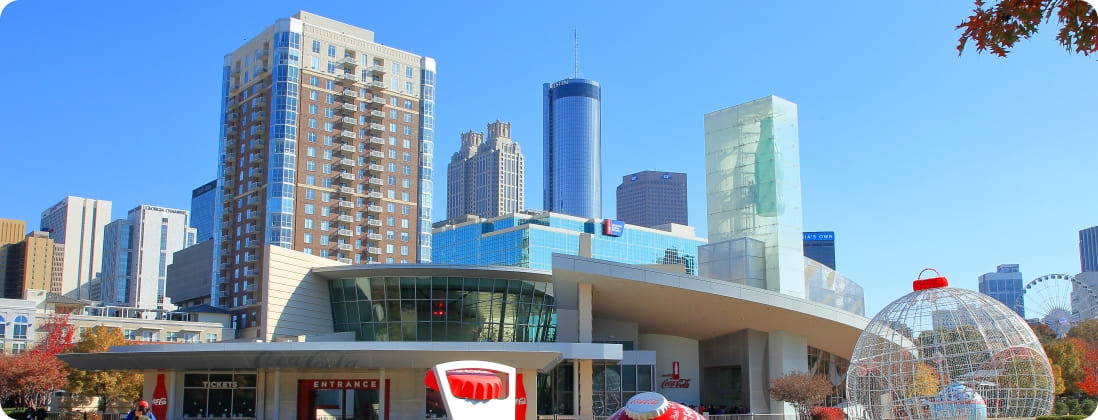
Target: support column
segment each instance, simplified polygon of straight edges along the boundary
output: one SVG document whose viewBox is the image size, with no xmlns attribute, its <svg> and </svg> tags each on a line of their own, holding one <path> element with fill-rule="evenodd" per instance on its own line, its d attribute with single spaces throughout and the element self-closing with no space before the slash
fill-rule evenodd
<svg viewBox="0 0 1098 420">
<path fill-rule="evenodd" d="M 804 372 L 808 371 L 807 360 L 807 338 L 801 335 L 785 331 L 775 331 L 768 334 L 767 352 L 769 375 L 769 380 L 794 372 Z M 784 414 L 785 419 L 796 420 L 796 413 L 791 404 L 770 400 L 770 414 Z M 769 382 L 766 387 L 769 388 Z"/>
<path fill-rule="evenodd" d="M 592 343 L 593 320 L 592 309 L 592 298 L 593 288 L 590 283 L 580 283 L 578 286 L 578 306 L 577 310 L 578 314 L 579 343 Z"/>
<path fill-rule="evenodd" d="M 589 419 L 593 418 L 593 364 L 592 360 L 575 360 L 575 369 L 577 373 L 577 381 L 573 383 L 577 384 L 578 404 L 576 413 L 582 419 Z"/>
</svg>

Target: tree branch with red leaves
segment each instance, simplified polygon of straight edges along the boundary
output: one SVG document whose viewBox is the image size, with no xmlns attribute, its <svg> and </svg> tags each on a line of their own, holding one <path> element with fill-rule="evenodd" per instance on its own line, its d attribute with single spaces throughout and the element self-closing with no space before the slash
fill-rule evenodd
<svg viewBox="0 0 1098 420">
<path fill-rule="evenodd" d="M 1069 51 L 1089 55 L 1098 51 L 1098 13 L 1085 0 L 1000 0 L 997 4 L 985 6 L 984 0 L 976 0 L 972 15 L 955 28 L 964 30 L 957 47 L 960 56 L 969 41 L 974 43 L 978 52 L 989 51 L 996 56 L 1005 57 L 1018 41 L 1028 39 L 1038 32 L 1039 25 L 1050 22 L 1054 15 L 1060 29 L 1056 36 L 1057 41 Z"/>
</svg>

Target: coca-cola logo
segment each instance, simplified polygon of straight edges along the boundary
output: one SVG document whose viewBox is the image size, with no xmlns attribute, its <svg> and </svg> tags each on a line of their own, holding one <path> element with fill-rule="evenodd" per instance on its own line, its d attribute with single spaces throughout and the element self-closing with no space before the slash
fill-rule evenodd
<svg viewBox="0 0 1098 420">
<path fill-rule="evenodd" d="M 153 398 L 151 404 L 155 406 L 167 405 L 167 398 Z"/>
<path fill-rule="evenodd" d="M 516 405 L 526 405 L 527 403 L 527 398 L 525 397 L 521 397 L 523 398 L 517 398 L 516 401 Z"/>
<path fill-rule="evenodd" d="M 691 379 L 683 378 L 675 379 L 671 378 L 667 378 L 662 381 L 660 387 L 663 388 L 678 388 L 680 389 L 689 388 Z"/>
</svg>

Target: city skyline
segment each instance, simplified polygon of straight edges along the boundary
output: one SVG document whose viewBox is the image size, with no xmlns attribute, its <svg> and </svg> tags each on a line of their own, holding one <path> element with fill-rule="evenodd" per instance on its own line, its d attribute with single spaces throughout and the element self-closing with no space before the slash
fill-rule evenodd
<svg viewBox="0 0 1098 420">
<path fill-rule="evenodd" d="M 970 53 L 956 57 L 954 25 L 967 15 L 970 4 L 938 2 L 931 4 L 889 4 L 885 10 L 832 10 L 824 5 L 729 5 L 714 3 L 645 12 L 600 5 L 573 21 L 547 23 L 519 7 L 432 8 L 420 18 L 421 32 L 401 30 L 399 23 L 369 18 L 382 12 L 397 13 L 395 6 L 381 4 L 369 13 L 332 6 L 310 8 L 311 12 L 375 31 L 384 44 L 437 58 L 443 74 L 438 109 L 436 156 L 450 156 L 460 129 L 481 123 L 486 113 L 515 123 L 517 139 L 538 139 L 541 119 L 540 84 L 573 74 L 571 27 L 579 27 L 581 77 L 596 79 L 603 85 L 603 178 L 653 168 L 690 174 L 690 219 L 699 233 L 707 232 L 702 162 L 702 114 L 772 93 L 799 104 L 805 230 L 830 229 L 843 232 L 843 273 L 866 287 L 867 315 L 904 293 L 890 286 L 907 283 L 925 265 L 935 266 L 957 286 L 976 290 L 976 277 L 1003 260 L 1026 265 L 1029 278 L 1056 271 L 1071 274 L 1078 268 L 1078 231 L 1096 224 L 1092 211 L 1098 199 L 1075 191 L 1093 188 L 1093 181 L 1077 172 L 1097 150 L 1093 129 L 1084 122 L 1095 112 L 1096 87 L 1078 82 L 1093 73 L 1093 59 L 1068 54 L 1052 40 L 1051 29 L 1016 48 L 1008 60 Z M 120 209 L 146 202 L 187 209 L 188 191 L 216 175 L 217 85 L 221 55 L 298 8 L 288 3 L 229 5 L 223 16 L 210 15 L 211 7 L 80 5 L 58 9 L 49 3 L 14 2 L 0 16 L 3 52 L 26 62 L 44 62 L 60 53 L 89 67 L 153 61 L 173 69 L 173 84 L 159 87 L 160 95 L 138 99 L 125 90 L 103 95 L 104 87 L 115 83 L 150 85 L 157 77 L 128 65 L 111 75 L 86 72 L 73 76 L 47 66 L 11 66 L 0 71 L 9 80 L 53 80 L 49 84 L 16 83 L 9 97 L 22 99 L 0 103 L 0 121 L 11 128 L 0 147 L 15 156 L 41 155 L 35 141 L 15 142 L 17 138 L 42 138 L 31 129 L 49 125 L 51 93 L 98 98 L 100 105 L 69 117 L 82 128 L 80 139 L 58 136 L 52 160 L 58 169 L 9 183 L 10 196 L 23 198 L 0 203 L 0 217 L 26 220 L 31 231 L 39 213 L 67 195 L 114 201 Z M 653 80 L 651 66 L 623 66 L 656 49 L 669 53 L 659 61 L 695 74 L 705 87 L 656 93 L 649 89 Z M 541 196 L 541 148 L 527 147 L 527 196 Z M 189 21 L 207 22 L 198 42 L 182 34 L 162 33 L 145 40 L 145 32 Z M 445 198 L 441 158 L 435 160 L 434 221 L 444 219 Z M 796 31 L 777 30 L 744 17 L 754 15 L 781 15 Z M 4 168 L 6 178 L 36 171 L 29 161 Z M 1005 195 L 1029 204 L 1005 208 L 987 205 Z M 603 215 L 613 214 L 613 189 L 603 186 Z M 507 55 L 508 65 L 490 69 L 476 63 Z M 651 23 L 679 29 L 679 33 L 638 31 Z M 97 22 L 96 34 L 75 35 L 90 17 Z M 760 34 L 774 38 L 758 45 L 736 40 Z M 89 165 L 93 156 L 127 165 Z M 1061 203 L 1054 218 L 1040 203 Z M 116 131 L 121 114 L 131 129 Z M 125 48 L 98 48 L 124 39 Z M 1039 85 L 1022 91 L 997 87 Z M 742 20 L 745 24 L 730 29 L 725 22 Z M 753 60 L 767 60 L 768 66 L 751 66 Z M 879 22 L 881 15 L 905 17 Z M 806 37 L 814 30 L 828 37 Z M 689 64 L 704 57 L 711 64 Z M 18 39 L 37 40 L 21 46 Z"/>
</svg>

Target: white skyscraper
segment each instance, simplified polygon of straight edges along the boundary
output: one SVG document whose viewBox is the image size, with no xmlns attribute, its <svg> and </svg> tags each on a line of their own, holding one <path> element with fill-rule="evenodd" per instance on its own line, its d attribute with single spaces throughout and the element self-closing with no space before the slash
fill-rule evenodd
<svg viewBox="0 0 1098 420">
<path fill-rule="evenodd" d="M 111 201 L 69 196 L 43 212 L 41 216 L 41 229 L 49 232 L 56 243 L 64 244 L 63 271 L 61 275 L 60 293 L 72 298 L 89 299 L 89 285 L 101 271 L 104 227 L 111 218 Z"/>
<path fill-rule="evenodd" d="M 487 141 L 484 134 L 472 131 L 462 133 L 462 148 L 454 154 L 448 167 L 447 194 L 447 219 L 456 220 L 470 214 L 488 218 L 517 212 L 524 209 L 524 158 L 518 144 L 511 139 L 510 130 L 512 124 L 498 121 L 487 125 Z"/>
<path fill-rule="evenodd" d="M 101 291 L 101 299 L 106 303 L 145 308 L 164 309 L 164 295 L 167 266 L 172 263 L 174 253 L 195 243 L 196 229 L 189 226 L 189 211 L 142 205 L 129 211 L 127 218 L 114 221 L 106 227 Z"/>
</svg>

